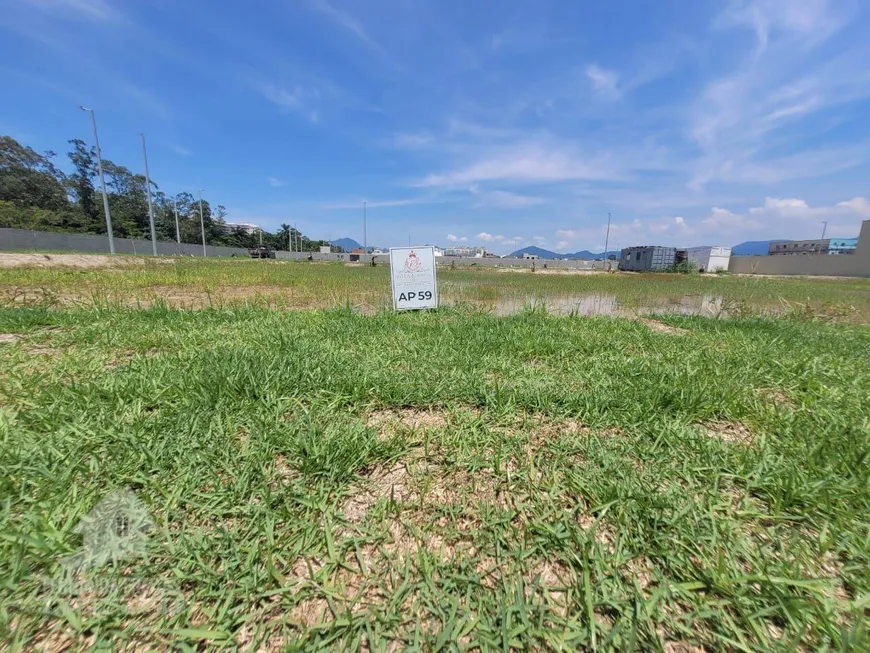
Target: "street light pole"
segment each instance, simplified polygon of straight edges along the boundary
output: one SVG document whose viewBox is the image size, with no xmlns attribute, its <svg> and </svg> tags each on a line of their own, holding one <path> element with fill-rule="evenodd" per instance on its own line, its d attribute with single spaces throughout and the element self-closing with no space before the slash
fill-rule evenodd
<svg viewBox="0 0 870 653">
<path fill-rule="evenodd" d="M 367 223 L 366 225 L 367 219 L 367 203 L 368 202 L 364 201 L 363 206 L 363 221 L 364 253 L 368 254 L 367 245 Z"/>
<path fill-rule="evenodd" d="M 204 226 L 203 201 L 202 193 L 204 189 L 199 189 L 199 210 L 201 221 L 201 230 L 202 238 L 203 256 L 206 257 L 207 255 L 206 244 L 206 240 Z"/>
<path fill-rule="evenodd" d="M 79 108 L 84 111 L 90 113 L 95 141 L 95 146 L 98 162 L 98 168 L 101 184 L 109 245 L 110 253 L 115 255 L 115 250 L 112 225 L 107 192 L 101 158 L 101 151 L 99 143 L 94 111 L 81 105 Z"/>
<path fill-rule="evenodd" d="M 176 231 L 177 244 L 179 245 L 179 251 L 180 249 L 180 243 L 181 245 L 180 236 L 180 231 L 178 213 L 177 204 L 177 200 L 173 201 L 175 221 Z"/>
<path fill-rule="evenodd" d="M 611 222 L 611 214 L 612 213 L 608 212 L 608 221 L 607 228 L 605 245 L 604 252 L 604 264 L 607 265 L 607 254 L 609 242 L 609 234 Z"/>
<path fill-rule="evenodd" d="M 146 142 L 144 133 L 140 133 L 142 141 L 144 163 L 145 167 L 146 186 L 149 216 L 149 222 L 152 247 L 152 255 L 157 256 L 156 238 L 152 200 L 150 186 L 150 179 L 147 156 Z"/>
<path fill-rule="evenodd" d="M 824 239 L 825 238 L 826 230 L 828 223 L 827 221 L 822 221 L 823 226 L 823 230 L 822 234 L 821 239 Z"/>
</svg>

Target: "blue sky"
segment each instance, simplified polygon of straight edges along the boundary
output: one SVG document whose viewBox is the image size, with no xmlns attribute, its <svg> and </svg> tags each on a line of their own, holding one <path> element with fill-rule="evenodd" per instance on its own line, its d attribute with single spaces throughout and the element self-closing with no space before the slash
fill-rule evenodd
<svg viewBox="0 0 870 653">
<path fill-rule="evenodd" d="M 361 202 L 368 201 L 368 244 L 396 245 L 413 242 L 483 244 L 500 253 L 533 243 L 561 251 L 602 250 L 608 211 L 613 214 L 611 244 L 732 244 L 751 239 L 818 237 L 826 220 L 829 235 L 854 236 L 870 215 L 870 24 L 868 3 L 859 0 L 585 1 L 361 0 L 227 1 L 0 0 L 0 130 L 37 148 L 65 152 L 68 138 L 91 139 L 88 117 L 76 108 L 81 103 L 95 108 L 105 157 L 141 171 L 140 131 L 148 134 L 151 175 L 167 193 L 204 188 L 209 200 L 226 205 L 233 221 L 252 221 L 272 230 L 282 222 L 295 222 L 311 237 L 362 237 Z"/>
</svg>

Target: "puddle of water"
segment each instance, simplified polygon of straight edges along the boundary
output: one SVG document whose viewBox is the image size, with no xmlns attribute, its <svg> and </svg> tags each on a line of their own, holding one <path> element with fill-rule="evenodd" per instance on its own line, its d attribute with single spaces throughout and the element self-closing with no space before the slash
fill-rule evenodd
<svg viewBox="0 0 870 653">
<path fill-rule="evenodd" d="M 528 308 L 539 308 L 558 315 L 633 317 L 639 315 L 670 313 L 719 317 L 726 317 L 722 296 L 709 295 L 689 295 L 678 297 L 641 300 L 637 303 L 622 302 L 615 295 L 582 295 L 527 299 L 519 298 L 500 298 L 492 302 L 475 302 L 475 305 L 492 310 L 497 315 L 502 316 L 514 314 Z"/>
</svg>

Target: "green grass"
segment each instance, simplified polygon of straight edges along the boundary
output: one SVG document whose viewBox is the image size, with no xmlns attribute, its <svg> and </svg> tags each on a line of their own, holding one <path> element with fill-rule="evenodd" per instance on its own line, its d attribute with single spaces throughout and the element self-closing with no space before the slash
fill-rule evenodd
<svg viewBox="0 0 870 653">
<path fill-rule="evenodd" d="M 351 305 L 377 310 L 391 305 L 388 266 L 371 267 L 284 261 L 169 259 L 152 260 L 147 257 L 138 258 L 145 263 L 111 270 L 60 268 L 19 268 L 0 271 L 0 304 L 49 306 L 117 304 L 148 307 L 159 300 L 171 306 L 194 308 L 248 305 L 284 308 L 324 308 Z M 723 275 L 638 274 L 548 274 L 539 267 L 536 274 L 500 271 L 489 268 L 465 269 L 438 268 L 439 289 L 443 302 L 496 310 L 513 310 L 527 303 L 570 305 L 571 301 L 591 295 L 612 297 L 627 313 L 639 307 L 663 311 L 686 300 L 699 302 L 703 298 L 718 300 L 726 311 L 737 315 L 792 312 L 841 316 L 853 322 L 870 322 L 870 279 L 776 278 Z"/>
<path fill-rule="evenodd" d="M 0 479 L 0 637 L 11 650 L 104 647 L 207 649 L 461 649 L 558 648 L 612 650 L 867 650 L 870 597 L 870 488 L 868 482 L 870 330 L 864 325 L 826 324 L 799 310 L 782 319 L 661 317 L 686 333 L 661 333 L 630 319 L 556 317 L 537 309 L 502 318 L 458 308 L 415 314 L 360 315 L 352 310 L 278 311 L 245 305 L 186 312 L 159 305 L 140 311 L 96 301 L 90 307 L 64 311 L 39 307 L 0 310 Z M 157 285 L 259 283 L 317 290 L 317 285 L 335 289 L 336 298 L 381 290 L 385 269 L 241 263 L 236 267 L 188 262 L 122 273 L 4 272 L 4 283 L 57 288 L 78 283 L 123 291 Z M 738 299 L 810 296 L 811 302 L 867 304 L 863 283 L 734 278 L 558 277 L 445 270 L 442 283 L 512 284 L 510 293 L 545 287 L 567 292 L 681 293 L 713 285 Z M 64 586 L 64 561 L 84 545 L 75 526 L 108 492 L 129 487 L 145 504 L 155 524 L 144 557 L 83 571 Z"/>
</svg>

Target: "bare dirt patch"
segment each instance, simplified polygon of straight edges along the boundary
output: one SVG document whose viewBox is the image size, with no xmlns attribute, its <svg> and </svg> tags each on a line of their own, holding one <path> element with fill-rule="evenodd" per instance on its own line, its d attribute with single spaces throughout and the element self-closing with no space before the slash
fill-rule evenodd
<svg viewBox="0 0 870 653">
<path fill-rule="evenodd" d="M 637 321 L 645 325 L 653 331 L 673 335 L 686 335 L 691 333 L 689 330 L 664 324 L 658 321 L 647 318 L 637 318 Z"/>
<path fill-rule="evenodd" d="M 747 444 L 751 443 L 754 437 L 750 430 L 744 425 L 738 422 L 722 420 L 717 421 L 703 422 L 701 425 L 708 435 L 729 443 L 742 444 Z"/>
<path fill-rule="evenodd" d="M 796 407 L 796 404 L 792 398 L 782 389 L 774 387 L 770 387 L 768 388 L 758 388 L 756 391 L 761 398 L 774 405 L 780 407 L 785 407 L 791 409 Z"/>
<path fill-rule="evenodd" d="M 162 263 L 171 263 L 173 259 L 148 257 L 72 254 L 7 253 L 0 253 L 0 268 L 36 267 L 41 268 L 67 267 L 85 269 L 127 267 L 141 265 L 145 265 L 146 261 Z"/>
<path fill-rule="evenodd" d="M 394 434 L 398 430 L 420 430 L 441 428 L 447 425 L 447 418 L 443 410 L 433 408 L 429 409 L 413 408 L 386 408 L 373 411 L 367 418 L 367 426 L 377 428 L 379 432 L 379 437 L 384 438 Z"/>
<path fill-rule="evenodd" d="M 18 334 L 14 334 L 0 333 L 0 343 L 11 343 L 15 342 L 21 338 L 22 336 Z"/>
</svg>

